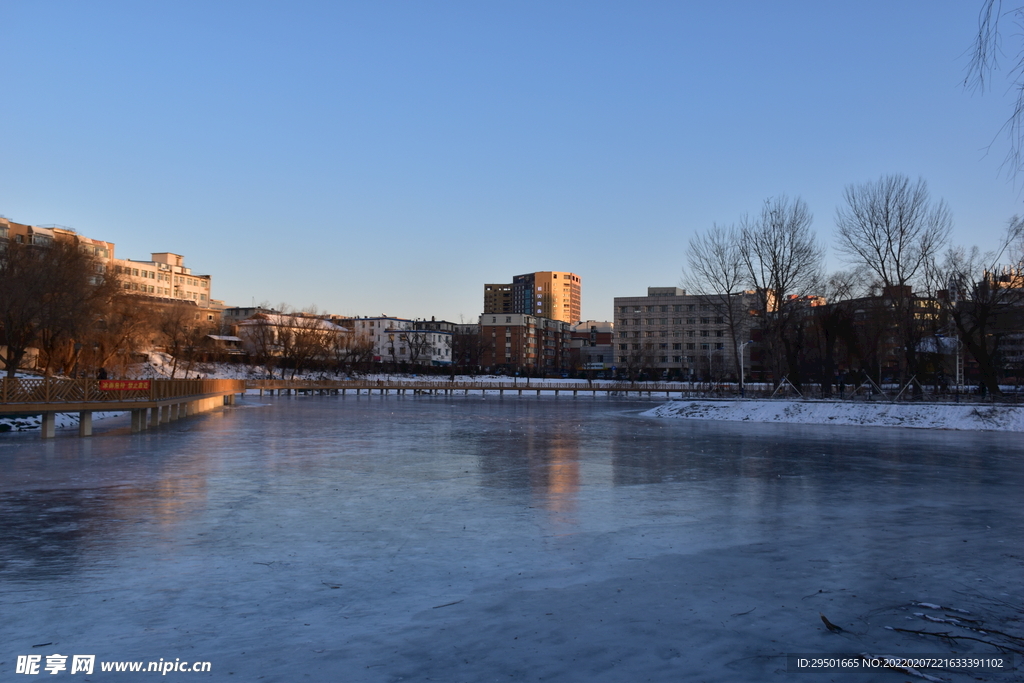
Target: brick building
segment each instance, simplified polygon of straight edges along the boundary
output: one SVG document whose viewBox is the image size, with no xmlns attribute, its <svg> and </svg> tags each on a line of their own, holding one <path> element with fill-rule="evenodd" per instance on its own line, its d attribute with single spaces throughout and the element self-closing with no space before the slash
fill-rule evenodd
<svg viewBox="0 0 1024 683">
<path fill-rule="evenodd" d="M 561 371 L 570 367 L 571 327 L 567 322 L 524 314 L 514 313 L 510 314 L 485 314 L 480 317 L 480 334 L 482 350 L 480 364 L 485 367 L 510 371 L 526 370 L 548 372 Z"/>
</svg>

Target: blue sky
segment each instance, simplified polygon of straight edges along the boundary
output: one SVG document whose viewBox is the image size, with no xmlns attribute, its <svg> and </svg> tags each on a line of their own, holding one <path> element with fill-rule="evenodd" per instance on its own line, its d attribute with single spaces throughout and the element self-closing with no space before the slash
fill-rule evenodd
<svg viewBox="0 0 1024 683">
<path fill-rule="evenodd" d="M 830 243 L 843 188 L 893 172 L 924 178 L 953 211 L 956 243 L 991 247 L 1006 221 L 1021 210 L 1022 195 L 1001 166 L 1007 143 L 998 133 L 1011 109 L 1006 80 L 981 96 L 961 87 L 981 0 L 949 2 L 362 2 L 38 2 L 0 4 L 5 45 L 0 70 L 4 106 L 0 119 L 0 214 L 18 222 L 67 225 L 88 236 L 116 242 L 118 257 L 144 259 L 154 250 L 181 253 L 194 271 L 214 275 L 213 295 L 234 306 L 266 301 L 348 314 L 475 320 L 482 306 L 482 285 L 538 270 L 570 270 L 582 276 L 584 318 L 610 319 L 613 297 L 643 294 L 648 286 L 678 285 L 688 238 L 715 223 L 732 223 L 773 195 L 800 196 L 808 203 L 820 238 Z"/>
</svg>

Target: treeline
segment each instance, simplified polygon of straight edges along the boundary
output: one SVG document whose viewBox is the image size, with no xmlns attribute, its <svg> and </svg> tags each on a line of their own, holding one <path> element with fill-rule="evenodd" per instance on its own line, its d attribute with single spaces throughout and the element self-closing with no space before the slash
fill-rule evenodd
<svg viewBox="0 0 1024 683">
<path fill-rule="evenodd" d="M 47 247 L 13 242 L 0 245 L 0 358 L 10 378 L 31 354 L 38 353 L 34 364 L 47 375 L 96 376 L 101 368 L 112 376 L 125 374 L 129 366 L 141 360 L 141 353 L 157 347 L 166 349 L 173 358 L 171 376 L 183 376 L 191 370 L 206 335 L 216 331 L 216 322 L 208 320 L 208 313 L 194 305 L 181 302 L 164 302 L 128 293 L 117 274 L 98 259 L 71 243 L 57 241 Z"/>
<path fill-rule="evenodd" d="M 942 359 L 951 355 L 946 346 L 963 345 L 985 390 L 998 395 L 1001 375 L 1009 370 L 1001 355 L 1001 344 L 1024 333 L 1021 269 L 1024 264 L 1024 222 L 1014 216 L 992 252 L 950 245 L 951 214 L 943 201 L 932 201 L 925 182 L 893 174 L 872 182 L 847 187 L 835 217 L 834 249 L 845 269 L 831 274 L 824 271 L 825 245 L 812 233 L 812 216 L 803 200 L 780 197 L 767 200 L 758 214 L 744 216 L 734 225 L 716 225 L 689 241 L 683 286 L 710 299 L 725 318 L 736 350 L 743 344 L 751 311 L 740 305 L 743 291 L 756 293 L 761 367 L 775 382 L 784 377 L 797 386 L 806 381 L 820 382 L 827 395 L 838 377 L 871 377 L 875 381 L 949 381 Z M 733 354 L 734 373 L 739 374 L 739 351 Z"/>
</svg>

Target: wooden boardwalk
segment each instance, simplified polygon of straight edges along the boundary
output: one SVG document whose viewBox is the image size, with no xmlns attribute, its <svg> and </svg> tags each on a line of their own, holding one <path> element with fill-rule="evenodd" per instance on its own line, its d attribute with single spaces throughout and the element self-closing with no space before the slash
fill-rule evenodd
<svg viewBox="0 0 1024 683">
<path fill-rule="evenodd" d="M 245 382 L 247 389 L 272 394 L 305 393 L 336 394 L 411 394 L 446 395 L 495 392 L 502 396 L 508 393 L 514 395 L 539 395 L 543 393 L 556 395 L 603 395 L 686 397 L 693 393 L 693 387 L 685 383 L 621 383 L 553 382 L 529 383 L 526 379 L 516 382 L 423 380 L 408 380 L 249 380 Z"/>
<path fill-rule="evenodd" d="M 97 411 L 130 411 L 132 415 L 132 431 L 136 432 L 222 405 L 233 403 L 235 395 L 245 393 L 245 382 L 241 380 L 185 380 L 179 379 L 129 380 L 60 379 L 54 378 L 0 379 L 0 414 L 42 415 L 42 438 L 54 437 L 56 413 L 79 413 L 79 436 L 92 435 L 92 412 Z"/>
</svg>

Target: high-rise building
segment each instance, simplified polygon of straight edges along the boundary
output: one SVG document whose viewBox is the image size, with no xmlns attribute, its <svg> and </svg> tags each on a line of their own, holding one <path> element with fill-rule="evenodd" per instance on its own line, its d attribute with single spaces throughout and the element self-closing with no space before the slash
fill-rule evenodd
<svg viewBox="0 0 1024 683">
<path fill-rule="evenodd" d="M 512 285 L 510 284 L 484 284 L 484 313 L 498 314 L 513 313 Z"/>
<path fill-rule="evenodd" d="M 581 315 L 581 282 L 578 275 L 568 272 L 543 271 L 514 276 L 512 284 L 485 284 L 484 314 L 501 314 L 514 313 L 546 318 L 569 323 L 579 322 Z"/>
<path fill-rule="evenodd" d="M 581 315 L 581 286 L 579 276 L 569 272 L 543 271 L 514 276 L 512 285 L 514 312 L 543 317 L 569 323 L 579 322 Z"/>
</svg>

